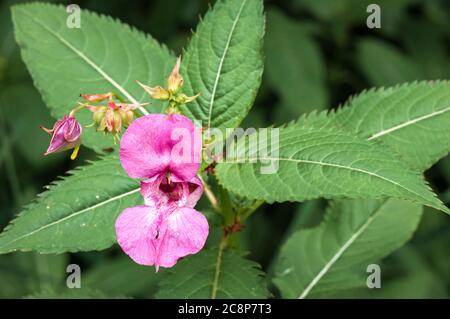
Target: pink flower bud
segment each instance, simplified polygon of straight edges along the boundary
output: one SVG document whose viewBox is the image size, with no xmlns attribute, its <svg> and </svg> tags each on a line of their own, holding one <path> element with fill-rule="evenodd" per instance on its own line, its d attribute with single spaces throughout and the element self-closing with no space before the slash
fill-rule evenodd
<svg viewBox="0 0 450 319">
<path fill-rule="evenodd" d="M 54 125 L 52 129 L 48 129 L 41 126 L 44 131 L 52 135 L 49 147 L 44 155 L 46 155 L 74 148 L 77 150 L 80 144 L 80 136 L 82 132 L 82 127 L 74 117 L 65 115 L 62 119 L 58 120 Z M 74 150 L 75 158 L 77 153 Z"/>
</svg>

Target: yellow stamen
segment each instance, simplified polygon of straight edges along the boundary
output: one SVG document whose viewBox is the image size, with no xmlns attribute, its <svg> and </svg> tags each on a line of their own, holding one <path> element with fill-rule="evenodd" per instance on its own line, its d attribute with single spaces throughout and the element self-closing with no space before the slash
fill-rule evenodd
<svg viewBox="0 0 450 319">
<path fill-rule="evenodd" d="M 80 147 L 79 143 L 78 145 L 76 145 L 70 157 L 71 160 L 75 160 L 78 154 L 78 152 Z"/>
</svg>

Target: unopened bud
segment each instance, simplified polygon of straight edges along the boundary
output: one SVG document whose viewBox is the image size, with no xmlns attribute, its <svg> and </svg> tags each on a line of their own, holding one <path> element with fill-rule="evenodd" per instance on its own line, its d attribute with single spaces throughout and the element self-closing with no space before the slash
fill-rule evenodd
<svg viewBox="0 0 450 319">
<path fill-rule="evenodd" d="M 177 103 L 178 104 L 185 104 L 191 102 L 197 98 L 200 94 L 195 95 L 190 97 L 184 94 L 179 94 L 175 100 Z"/>
<path fill-rule="evenodd" d="M 175 93 L 183 86 L 183 79 L 179 71 L 181 63 L 181 59 L 182 58 L 178 57 L 175 65 L 167 81 L 168 89 L 170 92 Z"/>
<path fill-rule="evenodd" d="M 70 157 L 73 159 L 75 158 L 80 144 L 80 138 L 82 131 L 82 127 L 78 121 L 73 116 L 69 116 L 65 115 L 62 119 L 57 121 L 54 125 L 52 129 L 41 127 L 44 131 L 52 135 L 52 137 L 48 149 L 44 155 L 55 153 L 70 149 L 75 148 L 74 152 L 75 156 Z"/>
<path fill-rule="evenodd" d="M 121 129 L 122 121 L 121 122 L 121 117 L 117 111 L 112 109 L 108 109 L 105 114 L 105 125 L 106 131 L 115 135 L 119 133 Z"/>
<path fill-rule="evenodd" d="M 170 97 L 170 92 L 160 86 L 152 87 L 148 86 L 137 81 L 137 82 L 153 99 L 162 100 L 168 100 Z"/>
</svg>

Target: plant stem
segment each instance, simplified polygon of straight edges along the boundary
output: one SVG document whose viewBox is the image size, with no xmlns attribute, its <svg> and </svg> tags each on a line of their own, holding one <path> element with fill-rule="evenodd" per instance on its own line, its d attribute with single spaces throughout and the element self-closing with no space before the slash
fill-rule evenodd
<svg viewBox="0 0 450 319">
<path fill-rule="evenodd" d="M 214 278 L 212 286 L 211 297 L 211 299 L 215 299 L 217 295 L 217 291 L 219 286 L 220 271 L 221 267 L 223 253 L 226 247 L 227 243 L 227 237 L 224 235 L 221 240 L 219 245 L 218 254 L 216 260 Z"/>
<path fill-rule="evenodd" d="M 231 200 L 228 191 L 224 189 L 225 188 L 219 186 L 220 200 L 220 207 L 222 214 L 224 218 L 224 225 L 225 227 L 229 227 L 233 225 L 234 224 L 236 219 L 236 215 L 231 203 Z"/>
<path fill-rule="evenodd" d="M 199 174 L 198 176 L 202 182 L 204 189 L 205 193 L 213 208 L 215 210 L 220 213 L 221 211 L 220 207 L 219 206 L 218 201 L 216 197 L 212 191 L 209 186 L 203 179 Z"/>
</svg>

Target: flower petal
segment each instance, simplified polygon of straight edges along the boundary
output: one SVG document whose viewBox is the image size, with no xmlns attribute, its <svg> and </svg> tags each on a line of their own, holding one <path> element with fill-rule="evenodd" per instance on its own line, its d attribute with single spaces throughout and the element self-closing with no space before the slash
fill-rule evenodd
<svg viewBox="0 0 450 319">
<path fill-rule="evenodd" d="M 157 209 L 163 206 L 169 207 L 170 204 L 174 209 L 178 207 L 178 203 L 170 200 L 169 194 L 160 189 L 162 181 L 167 177 L 163 174 L 160 174 L 148 179 L 141 181 L 140 190 L 141 194 L 145 201 L 145 205 L 157 208 Z M 182 190 L 182 183 L 177 183 L 180 185 L 176 185 Z"/>
<path fill-rule="evenodd" d="M 115 225 L 117 240 L 123 251 L 133 259 L 137 263 L 143 265 L 155 265 L 156 249 L 157 241 L 154 241 L 158 234 L 158 228 L 161 217 L 154 208 L 145 206 L 135 206 L 127 208 L 123 211 L 116 221 Z"/>
<path fill-rule="evenodd" d="M 183 184 L 183 197 L 179 205 L 183 207 L 194 208 L 196 204 L 201 197 L 203 193 L 203 184 L 201 180 L 198 176 L 195 176 Z M 182 181 L 175 176 L 173 176 L 171 180 L 176 183 Z"/>
<path fill-rule="evenodd" d="M 175 114 L 170 115 L 156 114 L 151 114 L 146 116 L 138 118 L 131 124 L 123 135 L 121 140 L 120 155 L 121 162 L 124 169 L 130 177 L 137 178 L 151 178 L 162 173 L 171 172 L 182 180 L 188 180 L 195 176 L 200 164 L 201 146 L 201 141 L 195 133 L 195 129 L 193 123 L 187 118 L 181 115 Z"/>
<path fill-rule="evenodd" d="M 174 266 L 178 259 L 191 254 L 195 254 L 202 249 L 206 241 L 208 235 L 209 229 L 208 223 L 205 217 L 200 213 L 193 209 L 183 207 L 169 214 L 163 219 L 159 229 L 160 235 L 158 239 L 159 243 L 155 263 L 156 267 L 170 267 Z"/>
<path fill-rule="evenodd" d="M 182 207 L 194 208 L 203 193 L 203 184 L 199 177 L 195 176 L 187 182 L 182 181 L 177 177 L 173 175 L 170 179 L 170 184 L 168 184 L 166 175 L 161 174 L 148 179 L 141 181 L 141 186 L 140 188 L 141 194 L 145 201 L 145 205 L 158 208 L 165 206 L 173 208 Z"/>
</svg>

